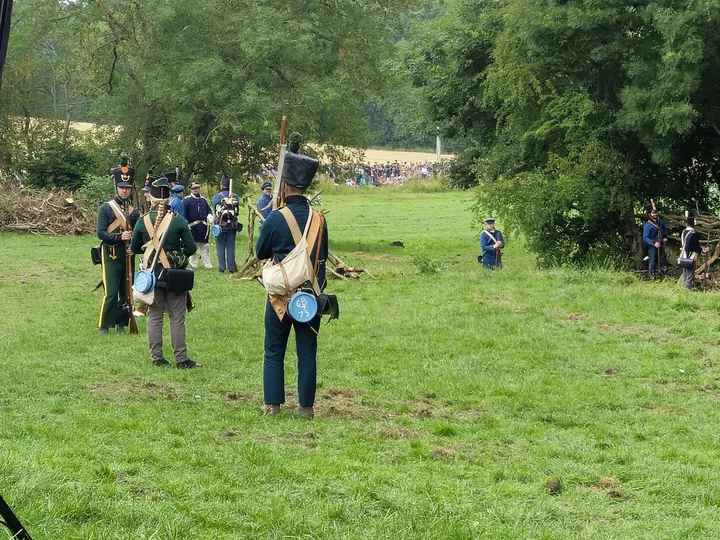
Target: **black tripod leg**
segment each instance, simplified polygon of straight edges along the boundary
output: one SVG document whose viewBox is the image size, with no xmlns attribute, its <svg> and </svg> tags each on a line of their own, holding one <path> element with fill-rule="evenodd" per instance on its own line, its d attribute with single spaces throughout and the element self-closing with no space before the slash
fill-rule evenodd
<svg viewBox="0 0 720 540">
<path fill-rule="evenodd" d="M 32 540 L 31 536 L 24 528 L 21 523 L 1 496 L 0 497 L 0 514 L 4 520 L 4 524 L 10 531 L 13 535 L 13 538 L 23 540 Z"/>
</svg>

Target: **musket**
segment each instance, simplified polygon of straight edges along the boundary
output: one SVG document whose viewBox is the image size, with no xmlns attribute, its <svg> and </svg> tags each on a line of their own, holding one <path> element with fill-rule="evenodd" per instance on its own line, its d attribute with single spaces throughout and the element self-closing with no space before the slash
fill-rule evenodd
<svg viewBox="0 0 720 540">
<path fill-rule="evenodd" d="M 138 334 L 138 327 L 134 316 L 133 299 L 133 292 L 132 288 L 133 282 L 133 256 L 127 252 L 130 245 L 130 240 L 125 245 L 126 275 L 126 302 L 124 307 L 128 311 L 129 317 L 129 330 L 130 334 Z M 130 213 L 128 208 L 128 213 L 123 227 L 125 231 L 132 232 L 130 226 L 129 217 Z"/>
<path fill-rule="evenodd" d="M 13 534 L 12 538 L 22 540 L 32 540 L 30 535 L 1 496 L 0 497 L 0 515 L 3 519 L 0 523 L 9 529 L 9 531 Z"/>
<path fill-rule="evenodd" d="M 286 150 L 286 141 L 287 117 L 283 116 L 281 121 L 280 140 L 280 149 L 277 173 L 273 190 L 272 200 L 273 204 L 272 209 L 275 210 L 281 205 L 280 195 Z"/>
</svg>

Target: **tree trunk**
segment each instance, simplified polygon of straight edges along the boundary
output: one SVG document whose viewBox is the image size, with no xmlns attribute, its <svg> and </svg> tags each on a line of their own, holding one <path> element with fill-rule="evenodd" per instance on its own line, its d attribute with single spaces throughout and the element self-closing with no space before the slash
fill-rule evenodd
<svg viewBox="0 0 720 540">
<path fill-rule="evenodd" d="M 636 269 L 642 269 L 642 263 L 639 259 L 638 255 L 642 253 L 642 239 L 633 209 L 629 208 L 625 213 L 623 217 L 623 234 L 627 252 L 632 255 L 635 262 Z"/>
</svg>

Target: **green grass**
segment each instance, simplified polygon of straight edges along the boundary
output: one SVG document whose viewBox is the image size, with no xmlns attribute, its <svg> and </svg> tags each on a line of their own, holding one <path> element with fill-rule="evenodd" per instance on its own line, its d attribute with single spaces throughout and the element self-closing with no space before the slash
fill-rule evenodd
<svg viewBox="0 0 720 540">
<path fill-rule="evenodd" d="M 190 372 L 151 367 L 142 318 L 140 336 L 96 336 L 100 293 L 89 293 L 100 277 L 88 260 L 93 238 L 0 235 L 0 491 L 37 539 L 222 538 L 406 539 L 489 538 L 718 538 L 720 386 L 718 381 L 720 297 L 678 290 L 673 283 L 645 283 L 621 272 L 536 271 L 532 257 L 510 239 L 502 272 L 484 272 L 477 263 L 477 231 L 471 225 L 469 193 L 414 194 L 400 191 L 369 190 L 323 194 L 333 250 L 351 264 L 368 268 L 376 278 L 330 283 L 341 300 L 341 319 L 321 328 L 317 416 L 309 423 L 286 411 L 278 417 L 260 417 L 264 290 L 255 282 L 231 280 L 212 271 L 197 270 L 195 296 L 199 307 L 188 315 L 189 353 L 206 367 Z M 292 339 L 287 372 L 288 391 L 296 383 Z M 241 259 L 246 242 L 237 241 Z M 398 239 L 405 248 L 389 246 Z"/>
</svg>

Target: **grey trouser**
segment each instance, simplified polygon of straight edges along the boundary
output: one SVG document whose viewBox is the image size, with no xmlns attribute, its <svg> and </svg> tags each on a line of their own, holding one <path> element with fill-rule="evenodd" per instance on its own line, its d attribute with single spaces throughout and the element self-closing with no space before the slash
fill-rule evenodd
<svg viewBox="0 0 720 540">
<path fill-rule="evenodd" d="M 692 289 L 694 282 L 694 275 L 695 271 L 694 268 L 688 269 L 683 267 L 683 275 L 684 287 L 687 289 Z"/>
<path fill-rule="evenodd" d="M 170 335 L 176 363 L 183 362 L 188 360 L 186 341 L 185 319 L 187 302 L 187 292 L 169 292 L 159 287 L 155 287 L 155 300 L 150 307 L 147 319 L 147 329 L 150 354 L 153 361 L 163 359 L 163 319 L 166 310 L 170 321 Z"/>
</svg>

